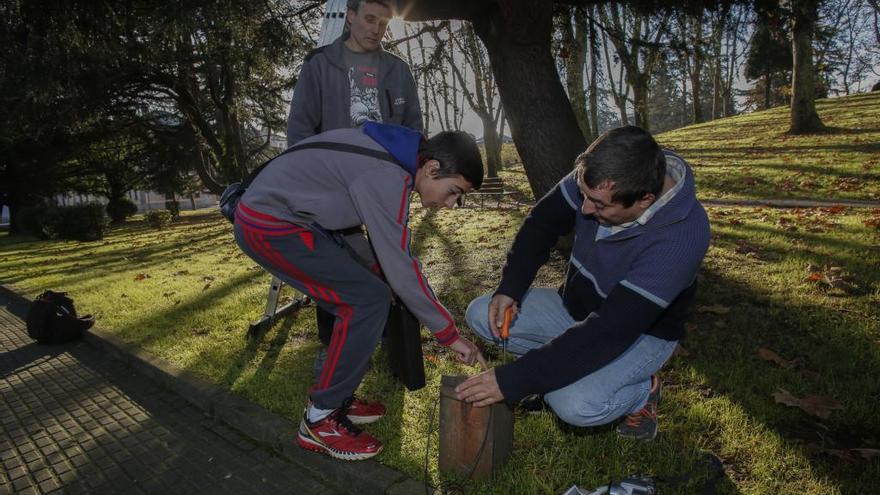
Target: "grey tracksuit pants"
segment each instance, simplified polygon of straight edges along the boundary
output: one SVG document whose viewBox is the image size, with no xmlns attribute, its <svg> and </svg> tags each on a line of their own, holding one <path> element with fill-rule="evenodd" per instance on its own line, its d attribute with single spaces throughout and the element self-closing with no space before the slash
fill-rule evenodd
<svg viewBox="0 0 880 495">
<path fill-rule="evenodd" d="M 236 212 L 235 233 L 236 242 L 247 255 L 275 276 L 313 299 L 317 305 L 335 316 L 334 327 L 321 371 L 310 391 L 310 397 L 317 408 L 335 409 L 357 389 L 368 367 L 370 358 L 380 340 L 388 314 L 392 294 L 389 286 L 363 264 L 363 259 L 347 246 L 342 237 L 316 228 L 297 225 L 248 209 L 243 210 L 240 204 Z"/>
</svg>

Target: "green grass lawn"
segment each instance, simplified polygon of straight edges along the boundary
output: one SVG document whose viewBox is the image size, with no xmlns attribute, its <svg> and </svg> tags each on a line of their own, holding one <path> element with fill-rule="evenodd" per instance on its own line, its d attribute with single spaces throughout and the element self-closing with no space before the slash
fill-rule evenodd
<svg viewBox="0 0 880 495">
<path fill-rule="evenodd" d="M 491 484 L 468 484 L 468 493 L 561 493 L 570 486 L 595 487 L 612 477 L 640 473 L 679 478 L 680 483 L 660 484 L 661 493 L 697 493 L 711 473 L 707 452 L 721 461 L 725 469 L 719 493 L 816 495 L 876 492 L 880 471 L 880 430 L 875 414 L 880 389 L 880 210 L 835 207 L 826 209 L 709 208 L 713 232 L 712 244 L 700 275 L 700 293 L 683 347 L 663 371 L 664 399 L 660 409 L 661 436 L 649 445 L 618 438 L 611 428 L 580 429 L 564 426 L 550 414 L 517 415 L 513 458 Z M 194 212 L 164 230 L 152 230 L 139 218 L 111 230 L 102 242 L 40 241 L 0 233 L 0 282 L 14 285 L 33 297 L 46 288 L 70 291 L 82 313 L 95 313 L 100 328 L 297 421 L 310 386 L 312 359 L 317 345 L 311 308 L 280 322 L 260 340 L 246 341 L 246 328 L 263 310 L 269 277 L 235 247 L 231 226 L 215 212 Z M 463 312 L 471 299 L 494 288 L 505 253 L 528 208 L 432 211 L 413 206 L 413 244 L 438 295 L 464 327 Z M 747 130 L 751 116 L 722 120 L 714 146 L 725 159 L 708 157 L 712 125 L 695 127 L 691 140 L 680 130 L 660 138 L 696 162 L 700 197 L 780 195 L 771 188 L 761 192 L 740 185 L 753 175 L 770 184 L 795 169 L 736 162 L 752 138 L 768 160 L 785 155 L 809 171 L 842 151 L 832 145 L 810 146 L 807 138 L 784 138 L 781 111 L 772 110 L 756 121 L 779 131 L 773 138 L 766 129 L 753 138 L 731 126 L 739 118 Z M 405 392 L 388 374 L 380 350 L 359 394 L 386 402 L 389 416 L 368 428 L 387 445 L 378 460 L 421 480 L 429 434 L 432 439 L 428 470 L 432 485 L 444 480 L 436 470 L 436 425 L 428 424 L 437 400 L 440 374 L 477 372 L 453 363 L 450 355 L 424 334 L 428 386 L 418 392 Z M 871 145 L 859 129 L 877 126 L 877 120 L 848 122 L 824 101 L 819 111 L 828 124 L 857 129 L 838 134 L 874 147 L 872 159 L 848 144 L 848 165 L 826 170 L 824 178 L 876 174 L 878 129 Z M 880 187 L 875 181 L 858 191 L 811 189 L 803 195 L 870 198 Z M 560 282 L 565 261 L 556 255 L 539 275 L 537 285 L 556 287 Z M 506 183 L 529 199 L 522 167 L 511 166 L 502 173 Z M 880 99 L 860 94 L 844 102 L 868 112 Z M 778 403 L 785 390 L 797 399 L 809 399 L 803 409 Z M 486 348 L 487 356 L 498 360 L 496 349 Z"/>
<path fill-rule="evenodd" d="M 647 445 L 619 439 L 610 429 L 580 430 L 559 424 L 551 414 L 517 416 L 514 457 L 492 485 L 470 485 L 474 493 L 559 493 L 573 483 L 592 487 L 615 475 L 643 472 L 661 475 L 694 475 L 688 482 L 664 489 L 664 493 L 691 493 L 711 471 L 701 460 L 704 452 L 714 453 L 727 467 L 722 493 L 868 493 L 880 474 L 880 462 L 863 460 L 854 448 L 877 448 L 880 434 L 874 415 L 880 392 L 880 353 L 878 349 L 880 311 L 880 233 L 869 220 L 880 218 L 880 211 L 845 209 L 788 210 L 711 208 L 713 243 L 703 269 L 701 292 L 684 350 L 668 366 L 659 440 Z M 70 291 L 82 311 L 96 313 L 100 328 L 296 420 L 306 398 L 315 343 L 311 309 L 278 324 L 258 342 L 246 342 L 246 325 L 262 312 L 268 277 L 234 247 L 230 226 L 215 213 L 186 215 L 183 222 L 158 232 L 137 221 L 112 230 L 103 242 L 85 243 L 0 237 L 2 279 L 33 296 L 46 287 Z M 429 211 L 413 210 L 414 244 L 441 299 L 460 317 L 470 299 L 493 288 L 505 252 L 526 209 Z M 390 408 L 388 417 L 369 429 L 387 443 L 378 460 L 421 479 L 430 417 L 437 398 L 440 374 L 476 371 L 458 365 L 425 335 L 427 388 L 407 393 L 390 379 L 380 353 L 360 392 L 367 397 L 382 398 Z M 825 420 L 775 402 L 773 395 L 781 388 L 797 396 L 828 395 L 842 406 Z M 555 258 L 539 277 L 539 284 L 554 286 L 560 282 L 563 260 Z M 760 358 L 761 348 L 776 352 L 787 368 Z M 429 470 L 432 484 L 439 481 L 433 446 Z"/>
</svg>

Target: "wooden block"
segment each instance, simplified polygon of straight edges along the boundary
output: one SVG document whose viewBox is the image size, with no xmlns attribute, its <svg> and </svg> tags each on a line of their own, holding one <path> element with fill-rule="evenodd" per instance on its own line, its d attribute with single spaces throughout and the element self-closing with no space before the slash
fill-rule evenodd
<svg viewBox="0 0 880 495">
<path fill-rule="evenodd" d="M 453 376 L 445 375 L 441 377 L 440 410 L 439 469 L 443 472 L 451 473 L 467 478 L 484 480 L 491 478 L 493 471 L 504 464 L 512 451 L 513 441 L 513 412 L 505 403 L 496 403 L 491 406 L 478 408 L 456 398 L 454 388 L 468 377 L 462 376 Z"/>
</svg>

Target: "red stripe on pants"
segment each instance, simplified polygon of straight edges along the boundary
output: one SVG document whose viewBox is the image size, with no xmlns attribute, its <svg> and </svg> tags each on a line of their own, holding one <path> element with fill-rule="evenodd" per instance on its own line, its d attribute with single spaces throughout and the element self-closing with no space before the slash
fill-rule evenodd
<svg viewBox="0 0 880 495">
<path fill-rule="evenodd" d="M 353 313 L 352 308 L 341 300 L 336 292 L 313 279 L 292 264 L 279 252 L 272 247 L 264 235 L 258 231 L 255 231 L 244 225 L 240 225 L 245 232 L 245 239 L 250 248 L 281 271 L 304 285 L 312 297 L 335 306 L 338 320 L 335 326 L 328 350 L 328 358 L 324 365 L 319 381 L 313 389 L 322 390 L 329 387 L 345 342 L 349 326 Z"/>
</svg>

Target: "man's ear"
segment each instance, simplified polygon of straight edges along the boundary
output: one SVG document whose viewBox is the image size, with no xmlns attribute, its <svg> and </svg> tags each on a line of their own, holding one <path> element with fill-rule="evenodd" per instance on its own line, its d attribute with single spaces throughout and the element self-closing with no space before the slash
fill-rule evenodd
<svg viewBox="0 0 880 495">
<path fill-rule="evenodd" d="M 640 208 L 646 209 L 650 207 L 654 203 L 656 199 L 656 195 L 652 193 L 646 193 L 642 198 L 637 201 L 637 203 Z"/>
</svg>

